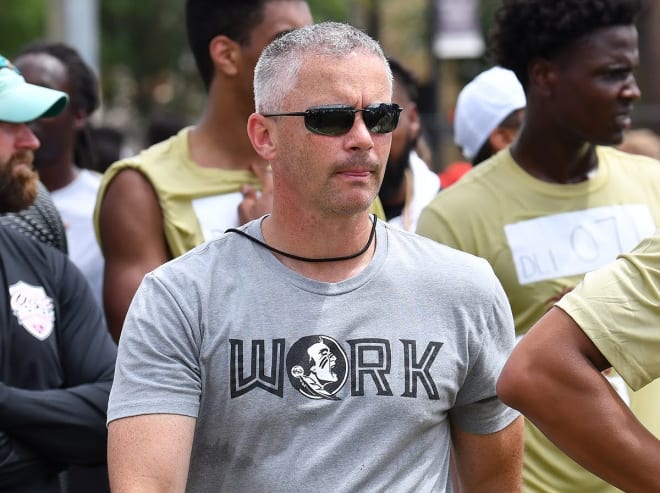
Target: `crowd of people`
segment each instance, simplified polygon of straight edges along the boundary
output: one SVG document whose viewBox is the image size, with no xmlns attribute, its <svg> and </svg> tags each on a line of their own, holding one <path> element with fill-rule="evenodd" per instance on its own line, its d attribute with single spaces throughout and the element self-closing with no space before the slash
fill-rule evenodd
<svg viewBox="0 0 660 493">
<path fill-rule="evenodd" d="M 640 0 L 574 0 L 502 0 L 495 13 L 489 45 L 492 65 L 461 89 L 455 106 L 454 139 L 466 162 L 441 174 L 432 169 L 419 110 L 419 83 L 410 68 L 385 53 L 376 39 L 348 23 L 314 22 L 307 0 L 186 0 L 185 17 L 189 46 L 208 95 L 196 124 L 155 131 L 148 148 L 107 165 L 96 147 L 90 119 L 100 105 L 100 81 L 74 48 L 58 42 L 27 43 L 11 60 L 0 56 L 0 357 L 0 490 L 10 493 L 300 491 L 323 484 L 335 491 L 585 493 L 659 491 L 660 378 L 660 166 L 654 146 L 633 150 L 633 108 L 641 93 L 636 81 Z"/>
</svg>

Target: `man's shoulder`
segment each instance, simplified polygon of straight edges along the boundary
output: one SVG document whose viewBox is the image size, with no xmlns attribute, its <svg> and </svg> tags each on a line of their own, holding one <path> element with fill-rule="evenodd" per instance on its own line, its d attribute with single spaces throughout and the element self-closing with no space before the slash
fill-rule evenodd
<svg viewBox="0 0 660 493">
<path fill-rule="evenodd" d="M 209 289 L 216 289 L 237 283 L 241 284 L 245 282 L 245 276 L 247 272 L 254 268 L 256 259 L 251 255 L 252 248 L 245 249 L 245 240 L 234 234 L 225 233 L 190 249 L 156 267 L 145 275 L 143 283 L 152 289 L 157 285 L 163 287 L 174 297 L 183 297 L 189 300 L 208 292 Z"/>
<path fill-rule="evenodd" d="M 617 194 L 640 202 L 644 202 L 654 207 L 658 202 L 660 195 L 660 161 L 647 156 L 631 154 L 611 147 L 598 147 L 599 170 L 602 166 L 604 179 Z"/>
<path fill-rule="evenodd" d="M 0 251 L 3 257 L 7 255 L 12 262 L 21 262 L 23 258 L 25 263 L 33 265 L 38 269 L 47 266 L 53 266 L 66 261 L 67 256 L 56 248 L 45 244 L 38 240 L 30 237 L 23 233 L 14 229 L 10 226 L 0 224 Z"/>
<path fill-rule="evenodd" d="M 143 193 L 131 185 L 136 180 L 146 180 L 154 190 L 158 191 L 158 184 L 173 174 L 173 170 L 180 166 L 189 154 L 187 138 L 189 127 L 181 130 L 178 134 L 145 149 L 133 156 L 124 158 L 112 164 L 103 174 L 101 178 L 97 198 L 97 208 L 108 192 L 108 188 L 119 186 L 122 195 L 135 192 L 135 196 L 143 196 Z M 126 179 L 126 186 L 116 184 L 123 180 L 116 180 L 119 175 Z M 130 172 L 140 174 L 132 179 L 127 179 Z"/>
<path fill-rule="evenodd" d="M 463 215 L 468 214 L 472 211 L 483 211 L 486 204 L 490 201 L 499 200 L 504 187 L 516 178 L 512 170 L 512 159 L 508 151 L 503 151 L 474 167 L 458 181 L 446 189 L 442 189 L 427 207 L 437 212 L 452 214 L 459 212 Z"/>
<path fill-rule="evenodd" d="M 481 270 L 485 269 L 489 272 L 490 268 L 485 260 L 472 254 L 415 233 L 405 231 L 387 224 L 388 237 L 393 247 L 393 252 L 406 261 L 419 261 L 424 269 L 430 268 L 431 264 L 439 266 L 441 270 L 451 266 L 461 267 L 465 271 Z"/>
<path fill-rule="evenodd" d="M 162 171 L 171 165 L 176 165 L 180 163 L 183 156 L 188 155 L 188 137 L 189 127 L 183 129 L 175 135 L 161 142 L 156 143 L 132 156 L 124 158 L 114 163 L 109 167 L 104 176 L 113 175 L 126 168 L 133 168 L 149 172 L 152 168 L 156 171 Z"/>
<path fill-rule="evenodd" d="M 631 171 L 630 167 L 635 166 L 634 170 L 646 173 L 656 174 L 660 175 L 660 161 L 651 157 L 643 155 L 629 153 L 612 147 L 599 146 L 597 149 L 599 159 L 605 161 L 614 167 L 625 167 L 626 174 Z"/>
</svg>

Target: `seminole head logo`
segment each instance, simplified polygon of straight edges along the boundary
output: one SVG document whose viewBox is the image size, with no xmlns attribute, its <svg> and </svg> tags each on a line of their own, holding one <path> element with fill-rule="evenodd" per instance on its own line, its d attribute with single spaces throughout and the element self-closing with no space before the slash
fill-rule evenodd
<svg viewBox="0 0 660 493">
<path fill-rule="evenodd" d="M 287 356 L 287 373 L 292 386 L 305 396 L 312 399 L 321 399 L 340 400 L 336 395 L 346 382 L 348 362 L 346 354 L 337 341 L 327 336 L 315 335 L 299 339 L 291 348 Z"/>
</svg>

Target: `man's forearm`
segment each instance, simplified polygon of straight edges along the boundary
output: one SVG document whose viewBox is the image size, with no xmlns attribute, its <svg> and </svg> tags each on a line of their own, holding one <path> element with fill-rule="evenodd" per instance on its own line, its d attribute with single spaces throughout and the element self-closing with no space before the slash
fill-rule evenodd
<svg viewBox="0 0 660 493">
<path fill-rule="evenodd" d="M 596 370 L 592 370 L 594 374 L 592 378 L 599 381 L 591 385 L 588 393 L 584 392 L 578 400 L 567 394 L 561 404 L 543 408 L 523 405 L 519 408 L 531 421 L 559 447 L 580 464 L 602 478 L 628 493 L 660 491 L 660 476 L 657 471 L 660 460 L 660 441 L 655 437 L 641 424 L 607 381 Z"/>
<path fill-rule="evenodd" d="M 502 401 L 520 411 L 560 448 L 579 463 L 607 481 L 628 492 L 660 491 L 660 476 L 656 473 L 660 461 L 660 443 L 634 416 L 601 372 L 610 364 L 575 322 L 562 310 L 553 307 L 522 339 L 512 353 L 501 373 L 498 384 L 498 393 Z"/>
<path fill-rule="evenodd" d="M 13 438 L 38 451 L 43 456 L 61 463 L 78 464 L 97 464 L 105 462 L 106 454 L 107 433 L 105 423 L 108 394 L 111 386 L 111 381 L 102 381 L 66 389 L 40 390 L 29 390 L 13 388 L 0 383 L 0 426 Z"/>
</svg>

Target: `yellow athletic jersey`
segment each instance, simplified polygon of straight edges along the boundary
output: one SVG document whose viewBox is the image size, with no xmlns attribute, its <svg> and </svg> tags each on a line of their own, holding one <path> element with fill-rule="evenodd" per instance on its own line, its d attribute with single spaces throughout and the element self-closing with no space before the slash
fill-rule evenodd
<svg viewBox="0 0 660 493">
<path fill-rule="evenodd" d="M 223 233 L 227 228 L 238 226 L 238 205 L 242 201 L 241 186 L 247 183 L 259 189 L 261 185 L 255 174 L 249 170 L 226 170 L 213 167 L 201 167 L 191 159 L 188 136 L 191 127 L 187 127 L 171 138 L 147 148 L 135 156 L 116 162 L 104 173 L 98 195 L 94 216 L 96 235 L 100 242 L 99 225 L 100 205 L 110 182 L 122 169 L 131 168 L 140 171 L 148 180 L 156 192 L 163 215 L 164 233 L 172 257 L 177 257 L 206 241 Z M 381 202 L 377 198 L 370 210 L 383 220 L 385 216 Z"/>
<path fill-rule="evenodd" d="M 487 259 L 503 285 L 511 305 L 518 336 L 522 335 L 566 293 L 572 290 L 586 273 L 612 262 L 620 253 L 630 251 L 644 238 L 652 235 L 660 223 L 660 163 L 650 158 L 636 156 L 605 147 L 598 147 L 599 170 L 586 181 L 574 184 L 551 184 L 534 178 L 516 164 L 507 148 L 472 170 L 456 184 L 440 193 L 423 211 L 419 219 L 417 232 L 434 240 Z M 586 471 L 552 445 L 539 431 L 528 423 L 525 436 L 524 491 L 550 493 L 562 492 L 597 493 L 618 491 Z M 660 392 L 645 394 L 645 389 L 631 397 L 633 411 L 637 402 L 647 399 L 660 404 Z M 637 414 L 643 422 L 651 417 Z"/>
<path fill-rule="evenodd" d="M 587 274 L 576 289 L 563 298 L 557 305 L 569 314 L 593 342 L 632 389 L 637 390 L 647 385 L 645 392 L 660 392 L 660 340 L 660 258 L 660 229 L 655 235 L 642 241 L 631 253 L 620 255 L 618 259 L 606 267 Z M 656 401 L 633 399 L 632 408 L 636 414 L 646 416 L 644 423 L 656 436 L 660 436 L 660 416 Z"/>
</svg>

